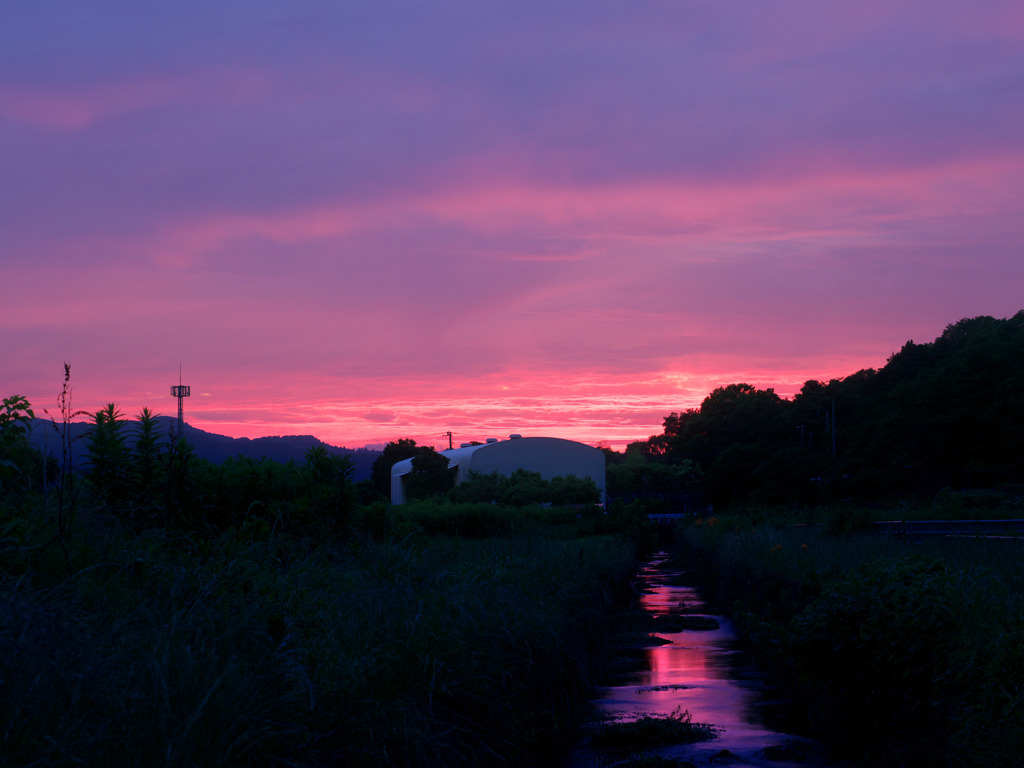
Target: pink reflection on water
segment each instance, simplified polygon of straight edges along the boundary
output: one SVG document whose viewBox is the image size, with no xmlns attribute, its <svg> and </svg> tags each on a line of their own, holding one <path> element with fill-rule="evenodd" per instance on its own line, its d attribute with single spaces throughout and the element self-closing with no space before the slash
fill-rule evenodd
<svg viewBox="0 0 1024 768">
<path fill-rule="evenodd" d="M 671 643 L 644 650 L 646 663 L 624 682 L 604 689 L 595 704 L 602 713 L 615 719 L 631 720 L 644 716 L 667 716 L 678 710 L 689 712 L 693 722 L 710 724 L 721 730 L 718 738 L 710 742 L 658 751 L 661 755 L 684 758 L 701 764 L 724 749 L 732 753 L 733 765 L 772 765 L 781 768 L 795 764 L 782 760 L 766 762 L 759 752 L 767 746 L 780 744 L 794 738 L 768 728 L 758 712 L 759 691 L 742 684 L 732 663 L 737 652 L 731 647 L 736 636 L 734 628 L 726 617 L 715 615 L 719 629 L 656 633 Z M 681 610 L 702 615 L 706 607 L 694 588 L 674 584 L 680 573 L 660 569 L 657 558 L 642 575 L 649 593 L 642 596 L 641 605 L 657 616 Z"/>
</svg>

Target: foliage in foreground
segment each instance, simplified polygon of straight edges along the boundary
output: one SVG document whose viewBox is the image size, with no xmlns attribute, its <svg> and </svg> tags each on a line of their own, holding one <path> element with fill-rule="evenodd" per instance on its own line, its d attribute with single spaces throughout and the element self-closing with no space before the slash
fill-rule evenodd
<svg viewBox="0 0 1024 768">
<path fill-rule="evenodd" d="M 707 724 L 693 722 L 689 712 L 677 710 L 666 716 L 642 716 L 634 720 L 605 723 L 591 736 L 592 745 L 614 756 L 621 757 L 638 753 L 645 750 L 674 745 L 692 744 L 711 740 L 717 737 L 719 729 Z"/>
<path fill-rule="evenodd" d="M 5 765 L 330 766 L 474 766 L 542 764 L 567 744 L 608 647 L 608 611 L 637 565 L 637 538 L 605 535 L 594 518 L 555 509 L 514 510 L 485 504 L 467 513 L 452 504 L 398 514 L 383 504 L 357 505 L 347 461 L 313 449 L 302 464 L 231 460 L 216 466 L 194 460 L 184 442 L 164 443 L 153 436 L 151 413 L 141 413 L 134 442 L 125 441 L 121 415 L 113 403 L 96 414 L 86 471 L 44 465 L 25 439 L 26 401 L 5 400 L 0 433 L 0 747 Z"/>
<path fill-rule="evenodd" d="M 1024 747 L 1024 719 L 1018 709 L 1024 697 L 1024 573 L 1019 543 L 966 539 L 905 543 L 891 537 L 866 534 L 830 535 L 825 527 L 750 525 L 739 519 L 693 524 L 680 533 L 707 595 L 730 609 L 758 662 L 804 709 L 809 734 L 824 740 L 841 756 L 875 766 L 984 766 L 1017 764 Z"/>
<path fill-rule="evenodd" d="M 211 538 L 177 537 L 157 530 L 136 536 L 101 516 L 83 513 L 71 546 L 71 572 L 57 550 L 38 546 L 46 531 L 26 519 L 4 518 L 7 531 L 16 522 L 20 541 L 4 548 L 0 562 L 0 746 L 8 764 L 199 765 L 398 765 L 407 766 L 527 764 L 559 746 L 572 725 L 605 650 L 606 614 L 617 585 L 627 579 L 636 557 L 630 546 L 607 537 L 466 539 L 408 534 L 404 539 L 316 541 L 291 537 L 250 538 L 251 531 L 234 528 Z"/>
</svg>

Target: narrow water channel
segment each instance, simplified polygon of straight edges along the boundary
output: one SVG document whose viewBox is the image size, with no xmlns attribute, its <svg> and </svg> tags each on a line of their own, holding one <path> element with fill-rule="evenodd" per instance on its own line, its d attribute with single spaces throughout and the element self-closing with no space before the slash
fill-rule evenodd
<svg viewBox="0 0 1024 768">
<path fill-rule="evenodd" d="M 667 643 L 638 651 L 642 656 L 636 668 L 602 689 L 594 704 L 601 720 L 630 721 L 646 716 L 663 717 L 678 711 L 688 711 L 694 723 L 707 723 L 719 729 L 718 738 L 702 743 L 661 748 L 650 753 L 695 765 L 772 766 L 776 768 L 823 768 L 826 764 L 817 759 L 814 745 L 799 737 L 776 730 L 766 724 L 766 695 L 754 678 L 744 677 L 740 670 L 735 630 L 726 617 L 705 613 L 706 607 L 694 587 L 680 586 L 680 572 L 666 567 L 668 556 L 663 553 L 656 556 L 640 574 L 641 606 L 655 616 L 681 612 L 710 616 L 719 622 L 716 629 L 689 630 L 655 633 Z M 615 761 L 583 745 L 575 754 L 569 768 L 616 765 Z"/>
</svg>

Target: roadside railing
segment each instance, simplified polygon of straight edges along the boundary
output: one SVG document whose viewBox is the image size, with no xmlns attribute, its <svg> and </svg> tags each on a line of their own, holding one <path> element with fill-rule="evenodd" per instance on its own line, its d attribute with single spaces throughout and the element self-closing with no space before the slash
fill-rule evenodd
<svg viewBox="0 0 1024 768">
<path fill-rule="evenodd" d="M 929 520 L 886 521 L 874 523 L 875 529 L 879 532 L 897 536 L 903 538 L 911 538 L 928 536 L 967 537 L 1018 540 L 1024 542 L 1024 519 L 1000 519 L 995 520 L 947 520 L 943 521 Z"/>
</svg>

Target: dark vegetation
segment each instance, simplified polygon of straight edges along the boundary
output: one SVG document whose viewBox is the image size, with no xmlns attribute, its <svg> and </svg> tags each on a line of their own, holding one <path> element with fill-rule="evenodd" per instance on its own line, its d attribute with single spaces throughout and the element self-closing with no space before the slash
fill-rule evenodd
<svg viewBox="0 0 1024 768">
<path fill-rule="evenodd" d="M 988 488 L 1024 480 L 1024 310 L 1008 320 L 980 317 L 952 323 L 934 342 L 919 344 L 909 341 L 879 370 L 867 369 L 828 382 L 808 381 L 791 401 L 744 383 L 714 389 L 697 408 L 666 416 L 663 433 L 633 446 L 613 458 L 625 466 L 636 453 L 661 466 L 652 474 L 635 458 L 633 472 L 646 476 L 650 486 L 665 487 L 669 470 L 677 472 L 676 488 L 699 482 L 708 501 L 718 510 L 748 503 L 763 505 L 819 504 L 844 499 L 868 502 L 891 501 L 914 494 L 933 494 L 941 489 Z M 609 466 L 608 493 L 639 492 L 639 484 L 616 466 Z"/>
<path fill-rule="evenodd" d="M 776 510 L 770 515 L 742 512 L 689 522 L 678 529 L 682 552 L 705 597 L 715 601 L 731 614 L 758 666 L 790 701 L 804 735 L 823 740 L 836 758 L 862 766 L 1018 766 L 1024 753 L 1024 596 L 1024 561 L 1021 541 L 939 537 L 915 541 L 869 532 L 849 532 L 823 525 L 807 525 Z M 903 512 L 928 516 L 931 509 L 907 507 Z"/>
<path fill-rule="evenodd" d="M 622 600 L 641 553 L 643 518 L 587 508 L 454 504 L 436 498 L 392 508 L 366 483 L 354 482 L 351 460 L 313 444 L 300 463 L 234 457 L 217 464 L 197 458 L 186 440 L 171 438 L 148 409 L 128 420 L 113 403 L 90 415 L 71 406 L 70 369 L 66 367 L 58 414 L 44 422 L 23 397 L 7 397 L 0 412 L 0 753 L 4 765 L 437 766 L 544 765 L 556 761 L 569 744 L 610 645 L 609 613 Z M 30 426 L 47 428 L 58 455 L 47 460 L 27 437 Z M 87 414 L 92 422 L 77 464 L 69 424 Z"/>
<path fill-rule="evenodd" d="M 950 325 L 934 343 L 907 343 L 879 370 L 866 370 L 826 383 L 809 381 L 791 401 L 741 383 L 714 390 L 698 408 L 666 417 L 663 433 L 609 458 L 608 493 L 632 493 L 650 512 L 670 509 L 664 490 L 699 487 L 715 508 L 689 518 L 676 530 L 681 549 L 705 596 L 732 615 L 758 665 L 788 698 L 805 734 L 823 740 L 838 761 L 860 766 L 1019 766 L 1024 749 L 1024 538 L 1012 526 L 997 539 L 971 536 L 905 539 L 874 532 L 881 520 L 1016 520 L 1024 516 L 1024 312 L 1004 321 L 981 316 Z"/>
<path fill-rule="evenodd" d="M 311 435 L 272 436 L 256 438 L 234 438 L 204 431 L 185 422 L 182 436 L 187 440 L 195 457 L 217 464 L 229 459 L 245 458 L 257 461 L 267 460 L 282 463 L 290 461 L 303 462 L 306 454 L 310 449 L 318 446 L 332 454 L 347 456 L 352 463 L 357 481 L 369 479 L 372 465 L 382 452 L 368 448 L 351 449 L 327 444 Z M 84 462 L 87 454 L 88 433 L 93 427 L 91 419 L 74 421 L 69 426 L 72 457 L 76 463 Z M 52 430 L 48 429 L 49 419 L 43 418 L 29 424 L 29 440 L 45 453 L 54 454 L 56 447 Z M 154 415 L 154 430 L 164 438 L 178 427 L 176 417 Z M 134 445 L 135 436 L 130 421 L 122 424 L 128 446 Z"/>
<path fill-rule="evenodd" d="M 856 766 L 1019 766 L 1024 749 L 1024 537 L 1012 525 L 997 538 L 964 536 L 904 539 L 875 531 L 881 520 L 1016 520 L 1024 517 L 1024 311 L 1007 320 L 980 317 L 951 324 L 934 343 L 905 345 L 879 370 L 867 370 L 825 383 L 809 381 L 791 401 L 741 383 L 714 390 L 698 408 L 666 417 L 663 434 L 631 446 L 617 464 L 662 474 L 674 469 L 683 477 L 699 483 L 715 510 L 688 519 L 676 530 L 680 547 L 705 596 L 732 615 L 758 665 L 788 698 L 805 734 L 821 739 L 838 759 Z M 642 501 L 652 507 L 665 503 L 654 494 Z"/>
<path fill-rule="evenodd" d="M 717 737 L 718 729 L 709 724 L 693 722 L 688 712 L 677 710 L 673 713 L 664 717 L 652 716 L 643 716 L 633 721 L 613 722 L 605 724 L 596 730 L 591 739 L 594 746 L 614 756 L 621 758 L 638 754 L 648 749 L 666 746 L 697 743 L 712 740 Z"/>
<path fill-rule="evenodd" d="M 875 767 L 1017 765 L 1024 750 L 1024 569 L 1019 542 L 959 539 L 917 543 L 871 533 L 877 519 L 1017 518 L 1024 507 L 1024 311 L 1007 320 L 976 318 L 955 323 L 931 344 L 908 343 L 883 366 L 824 383 L 809 381 L 791 401 L 741 383 L 714 390 L 697 409 L 666 416 L 663 434 L 608 455 L 609 508 L 596 509 L 594 484 L 573 478 L 479 476 L 455 488 L 443 456 L 408 439 L 390 444 L 361 482 L 350 456 L 313 442 L 298 460 L 279 461 L 238 455 L 214 464 L 147 410 L 127 419 L 113 403 L 90 415 L 73 410 L 68 366 L 55 413 L 44 420 L 23 397 L 9 396 L 0 407 L 0 753 L 9 765 L 475 766 L 547 764 L 566 746 L 612 638 L 608 619 L 640 557 L 653 543 L 646 513 L 700 509 L 676 533 L 707 596 L 732 614 L 762 669 L 789 696 L 806 732 L 824 740 L 840 758 Z M 414 457 L 413 504 L 388 504 L 390 466 Z M 83 415 L 92 423 L 78 440 L 74 424 Z M 49 457 L 37 449 L 39 429 L 45 429 Z"/>
</svg>

